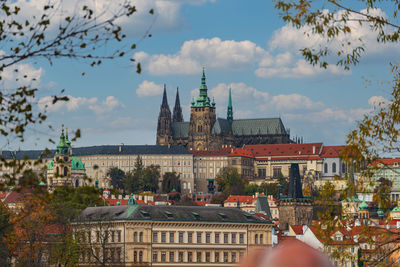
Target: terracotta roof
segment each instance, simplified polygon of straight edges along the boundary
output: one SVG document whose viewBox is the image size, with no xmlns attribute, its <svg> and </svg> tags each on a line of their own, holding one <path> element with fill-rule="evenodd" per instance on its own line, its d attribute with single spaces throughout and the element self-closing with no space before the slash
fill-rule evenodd
<svg viewBox="0 0 400 267">
<path fill-rule="evenodd" d="M 274 161 L 291 160 L 315 160 L 322 159 L 319 155 L 313 156 L 304 155 L 302 156 L 291 156 L 273 157 L 257 157 L 257 160 L 261 161 L 263 160 L 267 161 L 268 160 Z"/>
<path fill-rule="evenodd" d="M 19 192 L 13 191 L 6 196 L 3 202 L 8 204 L 12 203 L 21 202 L 24 200 L 24 195 Z"/>
<path fill-rule="evenodd" d="M 310 156 L 312 155 L 317 156 L 319 155 L 322 145 L 322 143 L 307 143 L 305 144 L 277 144 L 255 145 L 248 145 L 244 146 L 244 149 L 251 151 L 256 158 L 265 157 L 278 157 L 297 156 L 297 157 L 305 155 Z"/>
<path fill-rule="evenodd" d="M 252 152 L 248 150 L 240 148 L 235 149 L 229 156 L 232 157 L 238 157 L 236 156 L 243 157 L 254 158 L 254 156 Z"/>
<path fill-rule="evenodd" d="M 247 196 L 235 195 L 231 195 L 223 202 L 226 203 L 233 202 L 235 203 L 239 201 L 241 203 L 252 203 L 258 199 L 252 196 Z"/>
<path fill-rule="evenodd" d="M 120 202 L 120 205 L 127 205 L 127 203 L 129 199 L 115 199 L 107 198 L 109 199 L 105 199 L 108 203 L 109 206 L 116 206 L 118 201 Z M 150 204 L 154 204 L 154 202 L 152 201 L 148 201 L 147 203 L 142 200 L 136 200 L 136 203 L 142 205 Z"/>
<path fill-rule="evenodd" d="M 0 200 L 2 200 L 7 196 L 7 192 L 0 192 Z"/>
<path fill-rule="evenodd" d="M 292 225 L 290 226 L 297 236 L 298 235 L 303 235 L 303 226 L 299 225 Z"/>
<path fill-rule="evenodd" d="M 199 206 L 207 206 L 205 205 L 212 203 L 209 201 L 193 201 Z"/>
<path fill-rule="evenodd" d="M 397 162 L 400 167 L 400 158 L 381 158 L 383 159 L 379 159 L 373 162 L 372 165 L 380 164 L 380 163 L 384 165 L 392 166 L 393 165 Z"/>
<path fill-rule="evenodd" d="M 234 148 L 232 147 L 228 147 L 218 150 L 190 150 L 189 152 L 193 154 L 195 156 L 227 156 L 232 152 Z"/>
<path fill-rule="evenodd" d="M 340 146 L 323 146 L 322 151 L 320 156 L 323 158 L 336 158 L 340 157 L 340 155 L 341 151 L 347 146 L 342 145 Z"/>
</svg>

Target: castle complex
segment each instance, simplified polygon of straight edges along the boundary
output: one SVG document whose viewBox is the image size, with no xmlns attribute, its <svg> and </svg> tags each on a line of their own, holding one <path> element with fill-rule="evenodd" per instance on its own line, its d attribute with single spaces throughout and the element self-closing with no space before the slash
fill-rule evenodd
<svg viewBox="0 0 400 267">
<path fill-rule="evenodd" d="M 231 92 L 229 90 L 229 99 L 226 119 L 216 117 L 216 104 L 214 100 L 211 101 L 208 95 L 204 69 L 199 90 L 199 95 L 196 100 L 192 99 L 190 111 L 190 122 L 185 122 L 183 118 L 178 89 L 177 91 L 175 105 L 172 116 L 167 99 L 166 88 L 164 87 L 163 97 L 158 119 L 156 145 L 181 145 L 190 150 L 217 150 L 227 145 L 238 147 L 245 145 L 256 144 L 282 144 L 291 143 L 289 132 L 286 130 L 280 118 L 242 119 L 238 120 L 233 118 L 233 110 Z"/>
</svg>

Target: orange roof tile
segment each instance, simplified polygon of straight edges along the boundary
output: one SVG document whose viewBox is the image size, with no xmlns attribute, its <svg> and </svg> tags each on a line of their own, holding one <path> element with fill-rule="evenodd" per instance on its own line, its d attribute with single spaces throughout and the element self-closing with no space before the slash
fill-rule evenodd
<svg viewBox="0 0 400 267">
<path fill-rule="evenodd" d="M 319 156 L 320 151 L 323 143 L 306 143 L 304 144 L 277 144 L 255 145 L 248 145 L 244 146 L 244 149 L 251 151 L 256 158 L 264 157 L 279 157 L 298 156 L 296 157 L 303 156 Z"/>
<path fill-rule="evenodd" d="M 254 158 L 254 156 L 252 152 L 248 150 L 242 148 L 238 148 L 236 149 L 228 156 L 233 157 L 237 157 L 237 156 L 241 157 Z"/>
<path fill-rule="evenodd" d="M 337 158 L 339 157 L 341 152 L 346 146 L 342 145 L 340 146 L 323 146 L 322 151 L 320 156 L 323 158 Z"/>
</svg>

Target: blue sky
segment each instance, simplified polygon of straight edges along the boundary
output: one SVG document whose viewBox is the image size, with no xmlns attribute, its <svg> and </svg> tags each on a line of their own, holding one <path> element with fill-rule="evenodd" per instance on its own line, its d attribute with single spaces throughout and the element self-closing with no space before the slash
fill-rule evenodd
<svg viewBox="0 0 400 267">
<path fill-rule="evenodd" d="M 132 21 L 124 21 L 123 25 L 128 32 L 129 40 L 136 41 L 151 26 L 152 37 L 143 40 L 130 56 L 142 62 L 143 74 L 137 74 L 128 57 L 106 62 L 99 67 L 91 68 L 79 61 L 59 60 L 52 66 L 45 62 L 29 62 L 29 72 L 36 72 L 40 79 L 39 108 L 43 108 L 50 96 L 64 88 L 70 97 L 70 102 L 49 107 L 47 124 L 51 124 L 54 129 L 49 131 L 45 126 L 32 127 L 28 130 L 25 142 L 21 144 L 12 139 L 2 141 L 3 149 L 31 148 L 36 149 L 54 146 L 48 142 L 48 138 L 57 138 L 62 123 L 72 130 L 81 129 L 82 137 L 73 145 L 78 146 L 109 144 L 155 144 L 157 118 L 161 101 L 162 84 L 167 84 L 168 100 L 172 111 L 177 85 L 180 89 L 181 103 L 184 107 L 184 119 L 189 120 L 189 105 L 192 96 L 196 95 L 200 81 L 202 65 L 206 70 L 207 82 L 210 97 L 215 97 L 218 117 L 226 117 L 228 87 L 232 88 L 233 96 L 234 118 L 280 117 L 293 136 L 302 136 L 305 142 L 323 142 L 328 145 L 343 144 L 347 133 L 356 126 L 356 122 L 365 112 L 370 112 L 377 101 L 389 97 L 390 86 L 379 86 L 379 81 L 391 81 L 389 61 L 398 61 L 398 46 L 376 44 L 374 35 L 365 27 L 354 27 L 350 40 L 356 40 L 361 36 L 365 42 L 366 54 L 359 65 L 347 72 L 333 65 L 326 70 L 312 67 L 303 61 L 298 52 L 300 48 L 323 43 L 319 38 L 308 38 L 302 33 L 308 29 L 295 30 L 282 22 L 271 1 L 254 0 L 250 1 L 230 0 L 142 0 L 138 2 L 138 12 Z M 147 14 L 150 7 L 155 9 L 155 16 Z M 365 89 L 365 78 L 372 81 Z M 29 6 L 24 0 L 18 0 L 24 5 Z M 107 0 L 96 0 L 98 5 Z M 81 72 L 86 72 L 85 76 L 81 77 Z"/>
</svg>

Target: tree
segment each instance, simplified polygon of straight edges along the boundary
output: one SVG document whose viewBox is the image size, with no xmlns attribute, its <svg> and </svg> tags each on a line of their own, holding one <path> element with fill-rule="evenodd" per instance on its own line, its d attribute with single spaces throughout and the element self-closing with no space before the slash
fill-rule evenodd
<svg viewBox="0 0 400 267">
<path fill-rule="evenodd" d="M 4 202 L 0 202 L 0 266 L 11 266 L 11 257 L 12 255 L 7 244 L 7 240 L 6 238 L 13 230 L 12 226 L 9 221 L 11 214 L 10 210 L 8 208 L 5 204 Z"/>
<path fill-rule="evenodd" d="M 47 203 L 42 199 L 36 196 L 31 195 L 26 198 L 23 204 L 23 208 L 17 213 L 10 214 L 10 223 L 13 225 L 14 231 L 10 233 L 7 237 L 9 248 L 13 253 L 19 266 L 43 266 L 44 261 L 47 250 L 48 237 L 45 230 L 54 221 L 54 216 L 52 212 L 48 207 Z"/>
<path fill-rule="evenodd" d="M 221 191 L 229 195 L 240 195 L 244 194 L 244 187 L 246 182 L 239 174 L 235 168 L 226 167 L 221 170 L 221 172 L 217 175 L 216 180 L 219 191 Z"/>
<path fill-rule="evenodd" d="M 162 184 L 162 192 L 166 193 L 170 193 L 173 189 L 174 190 L 178 192 L 181 192 L 181 188 L 180 175 L 175 172 L 166 172 L 163 177 Z"/>
<path fill-rule="evenodd" d="M 160 175 L 159 166 L 152 165 L 150 166 L 145 168 L 144 171 L 142 185 L 142 190 L 146 191 L 150 191 L 154 193 L 158 191 L 159 185 Z"/>
<path fill-rule="evenodd" d="M 373 199 L 375 203 L 377 203 L 380 208 L 387 209 L 392 207 L 392 203 L 390 197 L 391 190 L 392 186 L 392 182 L 389 180 L 382 177 L 378 179 L 378 183 L 374 189 L 374 194 Z"/>
<path fill-rule="evenodd" d="M 144 174 L 144 166 L 140 157 L 141 156 L 138 156 L 135 163 L 135 167 L 134 171 L 129 172 L 126 174 L 125 181 L 125 190 L 131 193 L 137 192 L 142 189 L 142 181 Z"/>
<path fill-rule="evenodd" d="M 107 172 L 107 177 L 108 175 L 111 179 L 111 183 L 113 188 L 118 189 L 122 189 L 124 188 L 124 184 L 125 172 L 120 169 L 116 167 L 112 167 L 114 168 L 110 168 Z"/>
<path fill-rule="evenodd" d="M 25 129 L 32 124 L 41 123 L 47 118 L 45 112 L 38 112 L 32 101 L 39 90 L 36 79 L 29 70 L 25 71 L 24 65 L 34 61 L 47 60 L 51 66 L 56 59 L 74 59 L 87 63 L 93 67 L 101 64 L 103 60 L 109 60 L 124 56 L 129 51 L 136 48 L 136 44 L 128 44 L 120 23 L 122 19 L 129 18 L 136 12 L 136 8 L 126 0 L 116 1 L 102 9 L 89 2 L 78 2 L 71 10 L 63 6 L 64 2 L 51 0 L 45 2 L 34 10 L 29 10 L 30 5 L 20 6 L 14 1 L 1 0 L 0 18 L 0 48 L 3 52 L 0 58 L 0 79 L 12 75 L 15 84 L 1 90 L 0 107 L 2 111 L 0 118 L 1 129 L 0 134 L 4 136 L 14 134 L 23 141 Z M 62 90 L 61 95 L 56 95 L 52 97 L 53 104 L 59 101 L 67 101 L 68 97 L 64 96 Z M 140 72 L 141 67 L 138 63 L 136 71 Z M 155 13 L 151 9 L 150 14 Z"/>
</svg>

